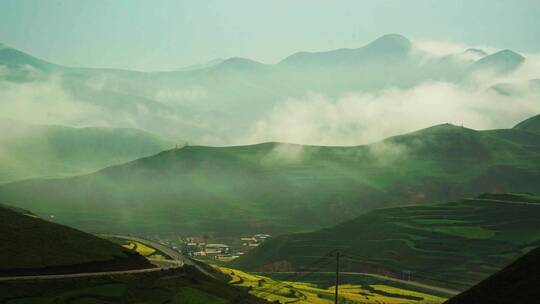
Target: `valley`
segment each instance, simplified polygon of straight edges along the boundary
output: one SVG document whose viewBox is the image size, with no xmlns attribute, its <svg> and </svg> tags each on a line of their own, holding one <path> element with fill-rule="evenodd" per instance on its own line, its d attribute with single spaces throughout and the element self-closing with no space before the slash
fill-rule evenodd
<svg viewBox="0 0 540 304">
<path fill-rule="evenodd" d="M 507 1 L 469 0 L 349 1 L 250 1 L 138 0 L 122 1 L 0 0 L 0 304 L 535 304 L 540 297 L 540 42 L 540 3 L 536 0 Z"/>
</svg>

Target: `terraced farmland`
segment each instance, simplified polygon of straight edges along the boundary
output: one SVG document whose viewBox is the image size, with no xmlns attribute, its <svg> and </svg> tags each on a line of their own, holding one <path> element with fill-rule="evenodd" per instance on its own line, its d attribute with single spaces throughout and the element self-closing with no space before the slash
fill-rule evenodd
<svg viewBox="0 0 540 304">
<path fill-rule="evenodd" d="M 248 289 L 251 294 L 264 299 L 270 302 L 308 304 L 329 304 L 334 303 L 334 298 L 335 286 L 320 286 L 315 284 L 302 282 L 282 281 L 259 275 L 254 275 L 235 269 L 217 266 L 212 266 L 216 269 L 230 277 L 229 284 L 243 288 Z M 382 284 L 373 284 L 369 285 L 365 284 L 339 284 L 339 296 L 341 303 L 358 303 L 373 304 L 377 303 L 396 304 L 416 303 L 431 304 L 441 303 L 446 299 L 438 296 L 416 291 L 404 289 Z"/>
<path fill-rule="evenodd" d="M 286 268 L 300 270 L 316 258 L 334 249 L 338 249 L 344 254 L 343 265 L 344 271 L 376 273 L 400 278 L 405 272 L 415 280 L 425 282 L 435 285 L 459 289 L 464 289 L 473 285 L 540 244 L 540 208 L 539 197 L 513 194 L 494 194 L 450 203 L 382 209 L 374 211 L 328 229 L 319 230 L 315 232 L 286 235 L 272 239 L 234 262 L 234 266 L 250 270 L 280 271 Z"/>
</svg>

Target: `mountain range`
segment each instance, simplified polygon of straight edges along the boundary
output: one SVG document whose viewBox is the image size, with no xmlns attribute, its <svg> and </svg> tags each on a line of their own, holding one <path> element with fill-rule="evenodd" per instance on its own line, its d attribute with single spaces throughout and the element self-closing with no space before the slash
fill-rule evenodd
<svg viewBox="0 0 540 304">
<path fill-rule="evenodd" d="M 390 88 L 401 89 L 411 88 L 427 81 L 441 81 L 468 86 L 478 74 L 507 75 L 520 66 L 526 59 L 509 49 L 490 54 L 478 49 L 474 55 L 480 55 L 481 59 L 471 59 L 463 53 L 437 57 L 416 49 L 411 41 L 401 35 L 391 34 L 383 36 L 360 48 L 340 49 L 324 52 L 300 52 L 292 55 L 275 64 L 264 64 L 245 58 L 231 58 L 166 72 L 145 72 L 111 69 L 98 69 L 67 67 L 51 63 L 6 46 L 0 47 L 0 79 L 5 87 L 25 88 L 29 90 L 38 86 L 50 86 L 62 93 L 41 96 L 38 101 L 27 106 L 43 108 L 42 113 L 22 118 L 28 122 L 51 123 L 50 116 L 54 116 L 58 95 L 62 95 L 69 106 L 84 109 L 85 115 L 69 119 L 68 123 L 59 118 L 51 122 L 76 126 L 88 126 L 98 122 L 109 126 L 137 128 L 168 138 L 179 139 L 199 144 L 226 145 L 249 142 L 253 126 L 275 108 L 292 99 L 309 97 L 314 94 L 337 97 L 353 92 L 377 93 Z M 0 108 L 12 105 L 0 103 Z"/>
</svg>

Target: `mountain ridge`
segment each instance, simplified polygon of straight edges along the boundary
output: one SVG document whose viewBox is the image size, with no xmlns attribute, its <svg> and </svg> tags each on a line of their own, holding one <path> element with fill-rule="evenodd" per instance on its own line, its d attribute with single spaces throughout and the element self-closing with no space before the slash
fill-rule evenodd
<svg viewBox="0 0 540 304">
<path fill-rule="evenodd" d="M 155 233 L 166 230 L 194 231 L 228 235 L 263 230 L 271 234 L 315 229 L 337 223 L 376 208 L 392 206 L 395 202 L 420 204 L 457 198 L 481 192 L 507 191 L 540 192 L 540 164 L 534 160 L 540 159 L 540 134 L 514 129 L 479 131 L 448 125 L 441 125 L 390 138 L 372 145 L 344 147 L 307 146 L 276 143 L 228 147 L 187 146 L 162 152 L 152 156 L 103 169 L 94 173 L 69 178 L 30 180 L 0 185 L 0 201 L 41 213 L 55 213 L 58 221 L 84 229 L 100 232 L 103 228 L 120 233 Z M 148 214 L 165 212 L 159 222 L 143 220 Z M 121 216 L 115 222 L 99 213 L 103 210 L 108 210 L 107 214 Z"/>
</svg>

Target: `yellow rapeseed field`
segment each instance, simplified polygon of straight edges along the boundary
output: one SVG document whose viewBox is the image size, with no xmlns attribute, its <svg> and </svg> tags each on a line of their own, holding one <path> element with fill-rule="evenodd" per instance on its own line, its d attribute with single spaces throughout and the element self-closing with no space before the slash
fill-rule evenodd
<svg viewBox="0 0 540 304">
<path fill-rule="evenodd" d="M 277 281 L 268 277 L 250 274 L 239 270 L 213 265 L 215 269 L 231 277 L 229 284 L 250 288 L 250 293 L 254 295 L 270 301 L 278 301 L 282 303 L 315 304 L 332 304 L 333 300 L 335 287 L 332 286 L 326 289 L 320 288 L 313 284 L 298 282 Z M 445 299 L 443 298 L 419 292 L 407 290 L 385 285 L 370 285 L 370 289 L 363 288 L 359 285 L 344 284 L 339 286 L 339 297 L 348 303 L 385 304 L 407 304 L 412 303 L 421 304 L 437 304 L 442 303 Z M 377 291 L 388 294 L 401 295 L 405 297 L 394 297 L 378 293 Z M 406 296 L 418 298 L 417 300 L 405 298 Z"/>
<path fill-rule="evenodd" d="M 155 249 L 138 242 L 130 241 L 127 242 L 127 243 L 123 245 L 123 247 L 137 251 L 140 254 L 146 257 L 148 257 L 155 253 L 156 251 Z"/>
</svg>

